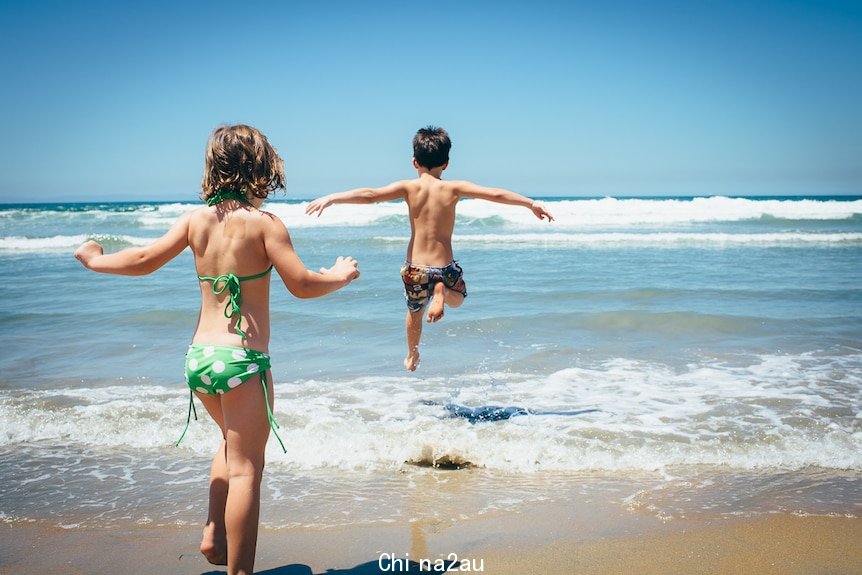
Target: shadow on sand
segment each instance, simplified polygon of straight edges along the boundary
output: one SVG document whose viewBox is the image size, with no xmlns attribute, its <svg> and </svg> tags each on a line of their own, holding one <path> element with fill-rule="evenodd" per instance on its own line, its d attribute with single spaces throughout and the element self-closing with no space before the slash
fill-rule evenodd
<svg viewBox="0 0 862 575">
<path fill-rule="evenodd" d="M 423 573 L 444 572 L 439 570 L 420 570 L 420 563 L 413 561 L 409 561 L 400 565 L 396 571 L 390 566 L 380 564 L 379 560 L 372 560 L 347 569 L 328 569 L 323 572 L 315 574 L 309 566 L 302 564 L 292 564 L 261 571 L 255 571 L 256 575 L 378 575 L 389 574 L 393 572 Z M 448 562 L 445 566 L 447 570 L 457 568 L 461 562 Z M 225 575 L 225 571 L 208 571 L 200 575 Z"/>
</svg>

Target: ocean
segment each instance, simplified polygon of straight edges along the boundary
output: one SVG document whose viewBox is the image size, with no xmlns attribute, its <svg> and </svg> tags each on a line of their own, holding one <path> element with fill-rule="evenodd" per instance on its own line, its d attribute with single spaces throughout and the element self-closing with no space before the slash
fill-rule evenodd
<svg viewBox="0 0 862 575">
<path fill-rule="evenodd" d="M 314 300 L 296 300 L 273 278 L 271 347 L 277 416 L 288 452 L 282 453 L 273 437 L 268 445 L 262 524 L 270 529 L 396 522 L 421 512 L 433 518 L 439 497 L 457 505 L 463 519 L 541 502 L 599 498 L 629 513 L 661 518 L 777 513 L 862 516 L 862 197 L 729 197 L 673 198 L 546 198 L 553 223 L 540 222 L 526 209 L 473 200 L 461 201 L 453 244 L 470 293 L 463 306 L 424 330 L 420 370 L 404 371 L 404 295 L 399 273 L 410 232 L 404 203 L 331 207 L 319 219 L 304 215 L 305 202 L 277 199 L 265 205 L 288 225 L 296 251 L 311 270 L 330 265 L 341 254 L 358 259 L 362 277 L 336 294 Z M 39 522 L 70 528 L 203 523 L 210 459 L 217 443 L 217 427 L 205 416 L 193 424 L 180 447 L 173 446 L 185 424 L 188 395 L 182 376 L 184 354 L 197 319 L 198 287 L 189 250 L 155 273 L 144 277 L 107 276 L 86 271 L 71 255 L 86 238 L 97 238 L 109 251 L 148 243 L 166 231 L 177 215 L 197 205 L 192 197 L 186 202 L 0 205 L 0 258 L 4 272 L 0 319 L 0 522 Z"/>
</svg>

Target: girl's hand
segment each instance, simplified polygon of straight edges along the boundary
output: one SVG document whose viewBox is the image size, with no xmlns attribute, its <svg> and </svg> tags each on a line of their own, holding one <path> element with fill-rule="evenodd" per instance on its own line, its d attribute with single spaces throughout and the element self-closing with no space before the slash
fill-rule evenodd
<svg viewBox="0 0 862 575">
<path fill-rule="evenodd" d="M 320 273 L 325 275 L 342 276 L 344 281 L 348 283 L 358 278 L 360 275 L 358 268 L 358 262 L 353 258 L 349 256 L 345 257 L 339 256 L 334 265 L 330 268 L 321 268 Z"/>
<path fill-rule="evenodd" d="M 85 267 L 89 268 L 92 260 L 97 257 L 103 255 L 103 248 L 99 243 L 93 240 L 89 240 L 81 245 L 74 253 L 74 257 L 80 261 Z"/>
</svg>

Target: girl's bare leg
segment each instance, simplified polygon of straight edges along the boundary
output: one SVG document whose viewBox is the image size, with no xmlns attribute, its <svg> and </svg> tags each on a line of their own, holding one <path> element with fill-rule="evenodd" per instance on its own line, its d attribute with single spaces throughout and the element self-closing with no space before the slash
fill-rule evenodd
<svg viewBox="0 0 862 575">
<path fill-rule="evenodd" d="M 228 489 L 228 482 L 226 462 L 226 444 L 223 438 L 214 456 L 211 467 L 209 490 L 209 506 L 207 518 L 200 547 L 200 551 L 211 564 L 218 565 L 227 565 L 227 544 L 224 518 Z M 221 430 L 224 438 L 224 427 L 219 396 L 196 394 Z"/>
<path fill-rule="evenodd" d="M 258 377 L 253 377 L 220 397 L 226 433 L 226 470 L 228 481 L 228 489 L 224 515 L 227 543 L 228 575 L 248 575 L 253 573 L 260 511 L 260 489 L 264 465 L 264 452 L 270 429 L 266 411 L 264 393 Z M 271 382 L 267 393 L 272 398 Z"/>
</svg>

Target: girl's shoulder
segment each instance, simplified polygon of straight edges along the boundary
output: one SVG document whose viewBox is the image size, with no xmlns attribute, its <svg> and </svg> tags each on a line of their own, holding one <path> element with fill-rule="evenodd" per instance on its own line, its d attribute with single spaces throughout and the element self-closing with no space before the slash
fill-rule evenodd
<svg viewBox="0 0 862 575">
<path fill-rule="evenodd" d="M 265 225 L 270 226 L 274 225 L 276 226 L 285 227 L 285 226 L 281 219 L 275 213 L 264 210 L 257 210 L 258 215 L 261 220 Z"/>
<path fill-rule="evenodd" d="M 188 219 L 190 231 L 197 230 L 209 234 L 203 230 L 228 229 L 236 230 L 238 226 L 254 235 L 267 233 L 273 226 L 284 227 L 284 225 L 278 217 L 268 212 L 252 208 L 247 209 L 243 208 L 228 210 L 218 209 L 212 206 L 197 206 L 187 211 L 182 217 Z"/>
</svg>

